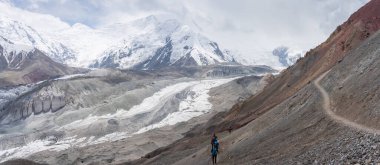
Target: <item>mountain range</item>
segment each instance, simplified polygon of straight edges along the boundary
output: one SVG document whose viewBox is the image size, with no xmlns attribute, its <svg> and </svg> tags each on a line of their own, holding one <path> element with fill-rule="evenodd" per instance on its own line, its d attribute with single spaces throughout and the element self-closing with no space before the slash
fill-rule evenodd
<svg viewBox="0 0 380 165">
<path fill-rule="evenodd" d="M 132 28 L 139 29 L 143 32 L 137 35 L 134 35 L 118 44 L 105 51 L 98 61 L 92 64 L 91 67 L 116 67 L 125 68 L 148 69 L 155 69 L 170 66 L 196 66 L 211 65 L 221 63 L 236 63 L 234 57 L 221 49 L 216 42 L 211 41 L 204 36 L 191 30 L 189 26 L 181 25 L 178 21 L 170 19 L 161 22 L 154 16 L 150 16 L 143 19 L 135 21 L 131 23 Z"/>
<path fill-rule="evenodd" d="M 15 20 L 15 10 L 18 15 L 47 19 L 51 20 L 51 18 L 45 15 L 22 10 L 15 7 L 9 2 L 5 1 L 0 2 L 0 8 L 4 11 L 0 16 L 0 36 L 18 45 L 23 45 L 39 49 L 55 61 L 73 67 L 110 68 L 117 68 L 126 69 L 130 68 L 139 69 L 155 69 L 170 66 L 199 66 L 219 64 L 236 64 L 255 65 L 266 62 L 252 63 L 247 63 L 247 61 L 254 61 L 243 58 L 238 52 L 224 49 L 215 41 L 210 40 L 205 35 L 176 19 L 163 17 L 159 15 L 152 15 L 140 18 L 135 20 L 107 25 L 102 27 L 94 28 L 78 23 L 71 26 L 53 19 L 54 21 L 44 29 L 39 26 L 35 28 L 27 24 L 28 20 Z M 289 63 L 281 63 L 282 58 L 289 58 L 281 56 L 268 54 L 269 58 L 278 59 L 280 65 L 287 67 Z M 299 58 L 298 54 L 294 59 Z"/>
<path fill-rule="evenodd" d="M 122 25 L 116 25 L 123 27 L 123 31 L 131 33 L 127 35 L 120 41 L 115 38 L 114 44 L 102 52 L 94 52 L 92 60 L 89 64 L 81 67 L 106 68 L 118 68 L 155 69 L 170 66 L 193 66 L 210 65 L 220 63 L 236 63 L 234 57 L 225 50 L 221 50 L 216 42 L 211 41 L 204 36 L 191 30 L 188 26 L 180 24 L 178 21 L 171 19 L 162 21 L 158 21 L 155 16 L 148 16 L 148 17 L 134 21 L 130 23 Z M 86 42 L 72 42 L 69 33 L 74 31 L 78 31 L 82 34 L 92 34 L 96 36 L 98 40 L 102 39 L 101 33 L 107 30 L 104 29 L 100 32 L 78 24 L 68 31 L 64 32 L 60 35 L 47 37 L 37 32 L 36 30 L 25 24 L 5 17 L 0 17 L 0 36 L 18 46 L 20 50 L 24 48 L 26 52 L 31 48 L 37 48 L 55 61 L 75 67 L 77 63 L 82 63 L 82 61 L 78 61 L 78 56 L 88 55 L 83 53 L 81 49 Z M 59 38 L 63 38 L 64 43 L 71 46 L 66 46 L 62 43 L 58 42 Z M 3 49 L 10 52 L 14 51 L 11 47 L 8 51 L 6 45 Z M 96 45 L 86 45 L 90 47 L 96 47 Z"/>
</svg>

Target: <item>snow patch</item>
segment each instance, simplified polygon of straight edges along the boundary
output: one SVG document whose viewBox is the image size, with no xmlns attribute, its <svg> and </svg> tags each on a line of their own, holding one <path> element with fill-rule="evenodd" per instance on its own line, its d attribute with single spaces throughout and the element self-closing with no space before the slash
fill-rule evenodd
<svg viewBox="0 0 380 165">
<path fill-rule="evenodd" d="M 191 118 L 199 116 L 207 113 L 212 109 L 212 105 L 208 100 L 210 96 L 208 93 L 211 88 L 216 87 L 234 80 L 238 78 L 229 78 L 231 79 L 209 80 L 201 80 L 200 83 L 190 88 L 192 89 L 189 90 L 195 93 L 191 95 L 188 95 L 186 99 L 180 102 L 179 109 L 177 112 L 170 113 L 169 115 L 159 122 L 142 128 L 134 134 L 139 134 L 153 129 L 162 127 L 170 125 L 174 125 L 178 123 L 190 120 Z"/>
<path fill-rule="evenodd" d="M 85 74 L 73 74 L 71 75 L 67 75 L 54 79 L 55 80 L 67 80 L 75 78 L 77 78 L 85 76 Z"/>
<path fill-rule="evenodd" d="M 56 141 L 52 141 L 48 139 L 41 140 L 37 140 L 30 142 L 28 142 L 25 146 L 8 149 L 4 150 L 0 150 L 0 158 L 1 158 L 0 162 L 5 162 L 5 161 L 17 158 L 25 158 L 35 153 L 47 150 L 52 151 L 58 152 L 60 151 L 69 149 L 79 144 L 84 142 L 87 138 L 82 138 L 76 139 L 76 137 L 69 137 L 64 139 Z"/>
</svg>

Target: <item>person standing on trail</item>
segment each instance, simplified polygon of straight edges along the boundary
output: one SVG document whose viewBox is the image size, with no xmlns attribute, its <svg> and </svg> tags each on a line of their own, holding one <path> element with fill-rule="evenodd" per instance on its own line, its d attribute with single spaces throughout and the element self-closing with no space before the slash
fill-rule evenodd
<svg viewBox="0 0 380 165">
<path fill-rule="evenodd" d="M 214 134 L 211 141 L 211 152 L 212 160 L 213 164 L 216 164 L 217 162 L 217 157 L 219 144 L 217 136 L 215 134 L 214 132 Z"/>
</svg>

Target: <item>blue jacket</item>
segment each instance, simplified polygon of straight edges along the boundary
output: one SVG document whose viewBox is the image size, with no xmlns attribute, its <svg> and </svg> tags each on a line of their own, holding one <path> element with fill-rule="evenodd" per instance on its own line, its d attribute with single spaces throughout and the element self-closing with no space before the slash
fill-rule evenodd
<svg viewBox="0 0 380 165">
<path fill-rule="evenodd" d="M 213 139 L 213 144 L 212 145 L 211 152 L 212 156 L 216 156 L 218 152 L 218 150 L 219 144 L 217 139 Z"/>
</svg>

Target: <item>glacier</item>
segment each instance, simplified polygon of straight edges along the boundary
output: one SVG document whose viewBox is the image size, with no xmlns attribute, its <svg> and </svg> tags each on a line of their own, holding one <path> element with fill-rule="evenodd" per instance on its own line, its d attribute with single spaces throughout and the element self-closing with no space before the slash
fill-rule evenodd
<svg viewBox="0 0 380 165">
<path fill-rule="evenodd" d="M 55 130 L 66 130 L 84 129 L 93 122 L 101 120 L 118 119 L 126 119 L 144 113 L 151 113 L 160 110 L 166 102 L 179 93 L 183 92 L 187 93 L 186 97 L 181 101 L 178 109 L 171 113 L 161 120 L 148 125 L 139 124 L 138 129 L 134 128 L 130 130 L 126 130 L 122 132 L 115 132 L 99 137 L 90 136 L 88 137 L 79 137 L 75 135 L 52 140 L 51 138 L 39 139 L 31 140 L 27 141 L 25 145 L 17 147 L 0 150 L 0 154 L 1 162 L 16 158 L 22 158 L 41 151 L 59 151 L 66 150 L 71 148 L 80 147 L 119 140 L 143 133 L 153 129 L 172 125 L 190 120 L 192 118 L 208 113 L 211 109 L 212 105 L 208 100 L 210 96 L 208 93 L 211 88 L 216 87 L 234 80 L 240 77 L 236 77 L 232 78 L 211 79 L 181 82 L 165 87 L 152 95 L 144 99 L 141 104 L 133 106 L 130 110 L 119 109 L 116 113 L 103 115 L 101 116 L 91 115 L 85 118 L 63 125 Z M 44 115 L 33 115 L 27 119 L 30 120 L 40 120 L 46 118 Z M 84 75 L 72 75 L 70 76 L 63 77 L 55 79 L 58 81 Z"/>
</svg>

